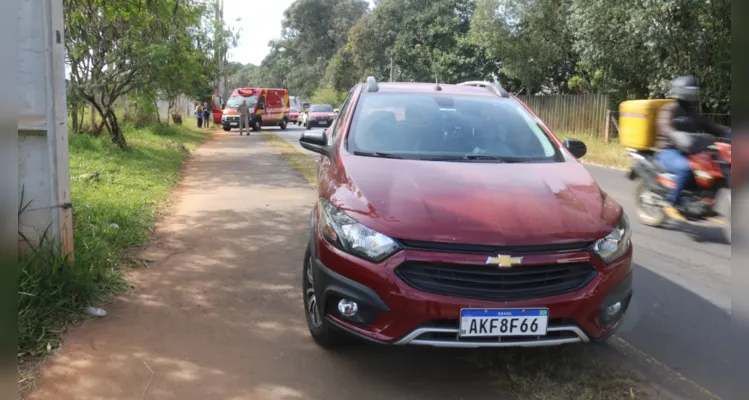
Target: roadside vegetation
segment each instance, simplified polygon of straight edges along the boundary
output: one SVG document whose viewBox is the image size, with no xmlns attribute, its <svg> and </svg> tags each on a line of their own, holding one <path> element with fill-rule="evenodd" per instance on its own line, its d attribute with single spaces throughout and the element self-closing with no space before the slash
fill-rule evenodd
<svg viewBox="0 0 749 400">
<path fill-rule="evenodd" d="M 229 48 L 236 44 L 237 34 L 216 19 L 219 10 L 215 1 L 144 1 L 63 0 L 67 81 L 66 80 L 73 224 L 75 248 L 74 259 L 62 258 L 50 239 L 28 240 L 19 233 L 18 352 L 19 362 L 49 353 L 56 348 L 67 324 L 82 319 L 84 307 L 99 303 L 127 286 L 120 267 L 127 262 L 124 250 L 145 243 L 149 229 L 157 218 L 189 152 L 207 136 L 206 131 L 197 131 L 195 119 L 183 114 L 191 112 L 186 102 L 207 101 L 213 94 L 212 82 L 218 77 L 217 60 L 225 58 Z M 23 224 L 24 213 L 31 212 L 28 198 L 19 203 L 19 218 Z"/>
<path fill-rule="evenodd" d="M 582 140 L 586 144 L 588 151 L 586 155 L 579 160 L 583 163 L 618 169 L 625 169 L 631 166 L 631 159 L 627 154 L 624 148 L 616 141 L 605 141 L 602 137 L 597 135 L 579 133 L 571 134 L 563 133 L 556 133 L 557 137 L 561 140 L 568 138 L 574 138 Z"/>
<path fill-rule="evenodd" d="M 497 78 L 508 91 L 518 95 L 559 95 L 604 94 L 609 97 L 609 109 L 615 111 L 620 102 L 627 99 L 657 98 L 665 95 L 670 80 L 679 75 L 694 74 L 702 85 L 703 113 L 731 113 L 731 0 L 704 1 L 682 0 L 615 2 L 597 0 L 376 0 L 370 9 L 368 0 L 300 0 L 292 3 L 284 13 L 283 28 L 278 39 L 270 42 L 270 52 L 259 65 L 233 64 L 233 72 L 229 77 L 229 86 L 249 86 L 286 87 L 293 94 L 305 99 L 324 100 L 336 107 L 352 86 L 371 74 L 380 80 L 453 83 L 469 80 Z M 591 135 L 600 136 L 603 132 L 591 131 Z"/>
<path fill-rule="evenodd" d="M 306 153 L 271 131 L 263 130 L 260 133 L 269 145 L 272 148 L 281 155 L 281 156 L 294 171 L 302 175 L 306 181 L 315 187 L 317 182 L 317 163 Z"/>
<path fill-rule="evenodd" d="M 145 244 L 152 226 L 165 208 L 170 191 L 180 176 L 180 169 L 189 155 L 209 134 L 205 131 L 199 131 L 189 123 L 183 126 L 148 125 L 141 127 L 125 124 L 122 131 L 129 137 L 128 149 L 121 149 L 113 145 L 109 137 L 74 134 L 70 136 L 70 158 L 75 250 L 74 259 L 62 258 L 51 242 L 44 240 L 39 244 L 30 245 L 19 257 L 18 314 L 18 349 L 20 381 L 20 390 L 25 390 L 33 381 L 34 368 L 44 357 L 57 349 L 67 327 L 85 319 L 84 307 L 100 305 L 127 287 L 123 267 L 134 266 L 127 256 L 127 249 Z"/>
</svg>

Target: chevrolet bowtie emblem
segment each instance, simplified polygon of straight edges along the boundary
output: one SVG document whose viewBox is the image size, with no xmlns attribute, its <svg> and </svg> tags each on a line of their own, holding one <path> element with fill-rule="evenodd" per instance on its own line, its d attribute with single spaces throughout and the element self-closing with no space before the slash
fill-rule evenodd
<svg viewBox="0 0 749 400">
<path fill-rule="evenodd" d="M 509 268 L 514 265 L 521 264 L 523 257 L 513 257 L 509 255 L 497 255 L 497 257 L 487 257 L 486 264 L 498 265 L 501 268 Z"/>
</svg>

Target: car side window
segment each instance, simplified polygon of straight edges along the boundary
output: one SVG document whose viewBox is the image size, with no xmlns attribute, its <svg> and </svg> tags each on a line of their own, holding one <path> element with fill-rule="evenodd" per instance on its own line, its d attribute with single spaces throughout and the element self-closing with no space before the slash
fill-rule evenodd
<svg viewBox="0 0 749 400">
<path fill-rule="evenodd" d="M 329 143 L 335 143 L 336 140 L 340 131 L 340 127 L 347 111 L 349 105 L 353 96 L 352 97 L 353 90 L 349 92 L 347 97 L 344 101 L 339 110 L 339 112 L 333 125 L 330 129 L 331 134 Z"/>
</svg>

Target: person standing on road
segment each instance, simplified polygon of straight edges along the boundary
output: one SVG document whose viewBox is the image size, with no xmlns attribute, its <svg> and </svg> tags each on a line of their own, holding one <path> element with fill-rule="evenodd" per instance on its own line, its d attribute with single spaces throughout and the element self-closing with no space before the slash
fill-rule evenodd
<svg viewBox="0 0 749 400">
<path fill-rule="evenodd" d="M 203 122 L 205 130 L 210 128 L 209 121 L 210 123 L 210 110 L 207 102 L 204 102 L 203 107 Z"/>
<path fill-rule="evenodd" d="M 241 104 L 238 108 L 238 110 L 240 117 L 239 128 L 240 132 L 240 136 L 242 136 L 245 128 L 247 130 L 247 135 L 250 136 L 249 123 L 250 114 L 249 111 L 249 107 L 244 99 Z"/>
<path fill-rule="evenodd" d="M 202 128 L 203 124 L 202 122 L 203 118 L 202 108 L 200 104 L 201 103 L 196 103 L 195 114 L 197 118 L 197 126 L 198 128 Z"/>
</svg>

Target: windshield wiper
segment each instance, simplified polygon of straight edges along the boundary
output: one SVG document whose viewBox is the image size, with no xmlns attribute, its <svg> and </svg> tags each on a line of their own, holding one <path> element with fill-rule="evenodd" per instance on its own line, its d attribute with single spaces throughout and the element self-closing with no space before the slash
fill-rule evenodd
<svg viewBox="0 0 749 400">
<path fill-rule="evenodd" d="M 464 156 L 461 158 L 468 160 L 492 160 L 501 162 L 505 162 L 501 158 L 494 156 L 482 154 L 468 154 Z"/>
<path fill-rule="evenodd" d="M 353 154 L 356 155 L 361 156 L 378 157 L 383 158 L 402 159 L 403 157 L 390 153 L 382 152 L 370 152 L 358 151 L 354 151 Z"/>
<path fill-rule="evenodd" d="M 419 157 L 420 160 L 431 161 L 440 161 L 459 162 L 482 161 L 491 161 L 499 163 L 504 163 L 505 161 L 501 158 L 494 156 L 489 155 L 473 154 L 468 154 L 466 155 L 454 155 L 433 156 Z"/>
</svg>

